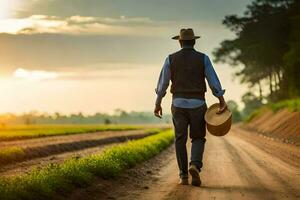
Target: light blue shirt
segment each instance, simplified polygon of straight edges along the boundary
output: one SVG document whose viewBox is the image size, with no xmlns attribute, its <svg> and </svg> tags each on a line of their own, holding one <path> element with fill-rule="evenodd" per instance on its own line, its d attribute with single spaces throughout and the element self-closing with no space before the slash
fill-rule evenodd
<svg viewBox="0 0 300 200">
<path fill-rule="evenodd" d="M 218 77 L 208 56 L 204 54 L 204 57 L 205 77 L 213 94 L 215 97 L 219 97 L 223 96 L 225 92 L 222 88 Z M 157 96 L 155 104 L 160 105 L 163 97 L 166 95 L 166 91 L 169 85 L 171 78 L 170 64 L 169 55 L 166 59 L 160 74 L 157 86 L 156 91 Z M 205 100 L 197 99 L 175 98 L 173 98 L 172 103 L 175 107 L 186 108 L 194 108 L 199 107 L 205 104 Z M 182 47 L 185 48 L 193 48 L 191 47 Z"/>
</svg>

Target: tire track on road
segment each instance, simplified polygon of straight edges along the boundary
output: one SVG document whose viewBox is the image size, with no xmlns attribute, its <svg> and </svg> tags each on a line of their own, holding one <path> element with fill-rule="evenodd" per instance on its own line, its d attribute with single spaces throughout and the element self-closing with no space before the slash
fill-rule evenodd
<svg viewBox="0 0 300 200">
<path fill-rule="evenodd" d="M 258 166 L 279 185 L 280 185 L 283 190 L 286 191 L 294 197 L 299 199 L 300 195 L 299 196 L 300 191 L 299 188 L 297 192 L 297 190 L 291 183 L 290 177 L 286 176 L 284 178 L 282 177 L 284 172 L 282 168 L 280 169 L 279 165 L 274 162 L 272 163 L 270 159 L 268 154 L 267 153 L 265 158 L 268 160 L 257 159 L 259 158 L 253 154 L 254 153 L 249 150 L 249 148 L 242 148 L 242 143 L 246 143 L 243 141 L 239 143 L 237 143 L 237 144 L 243 152 L 245 152 L 250 159 Z M 248 143 L 248 147 L 250 145 L 252 150 L 255 148 L 253 145 L 249 144 Z M 274 166 L 277 166 L 277 170 L 280 170 L 281 174 L 277 171 L 276 171 Z M 297 173 L 294 174 L 297 176 Z M 289 181 L 286 180 L 289 179 Z M 299 172 L 300 174 L 300 169 Z"/>
<path fill-rule="evenodd" d="M 264 185 L 260 179 L 253 170 L 244 159 L 238 152 L 238 149 L 228 141 L 231 137 L 227 138 L 219 138 L 224 142 L 226 150 L 231 154 L 231 158 L 233 161 L 235 170 L 239 175 L 240 178 L 248 184 L 246 185 L 252 185 L 256 187 L 252 188 L 249 188 L 251 193 L 255 191 L 256 195 L 258 195 L 257 199 L 261 198 L 261 194 L 264 194 L 264 198 L 271 199 L 275 199 L 272 191 Z M 253 191 L 250 190 L 252 189 Z M 266 195 L 267 192 L 267 197 Z"/>
</svg>

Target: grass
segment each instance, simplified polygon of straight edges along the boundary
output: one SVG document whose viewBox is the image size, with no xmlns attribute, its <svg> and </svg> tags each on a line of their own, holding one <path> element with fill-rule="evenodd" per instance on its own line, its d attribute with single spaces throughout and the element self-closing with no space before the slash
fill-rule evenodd
<svg viewBox="0 0 300 200">
<path fill-rule="evenodd" d="M 252 121 L 254 119 L 262 115 L 268 108 L 264 106 L 252 112 L 245 120 L 246 123 L 248 123 Z"/>
<path fill-rule="evenodd" d="M 293 99 L 281 101 L 277 103 L 270 104 L 269 106 L 273 112 L 276 112 L 282 109 L 286 109 L 285 108 L 292 112 L 295 112 L 299 110 L 300 106 L 300 98 L 296 99 Z"/>
<path fill-rule="evenodd" d="M 6 147 L 8 148 L 4 148 L 0 149 L 0 163 L 6 162 L 9 161 L 13 161 L 23 159 L 25 157 L 25 153 L 23 149 L 24 148 L 16 147 Z"/>
<path fill-rule="evenodd" d="M 77 187 L 84 187 L 92 183 L 96 176 L 106 179 L 117 177 L 124 169 L 130 168 L 140 163 L 153 157 L 166 148 L 173 142 L 173 131 L 164 131 L 154 135 L 139 140 L 131 141 L 125 143 L 108 149 L 101 154 L 97 154 L 82 158 L 68 160 L 61 164 L 48 165 L 47 167 L 40 170 L 35 169 L 28 174 L 8 179 L 0 179 L 0 199 L 3 200 L 26 199 L 51 199 L 58 193 L 64 193 L 72 191 Z"/>
<path fill-rule="evenodd" d="M 110 131 L 117 131 L 132 130 L 141 129 L 142 127 L 141 126 L 125 125 L 15 125 L 13 126 L 9 126 L 0 128 L 0 140 L 24 139 L 31 138 L 50 136 L 65 135 L 85 133 L 89 132 Z"/>
<path fill-rule="evenodd" d="M 264 106 L 254 111 L 246 118 L 245 122 L 248 123 L 252 121 L 253 119 L 258 117 L 262 114 L 268 110 L 272 110 L 275 113 L 283 109 L 287 109 L 291 112 L 295 112 L 299 111 L 300 107 L 300 100 L 298 97 L 297 99 L 293 99 L 281 101 L 276 103 L 271 103 Z"/>
</svg>

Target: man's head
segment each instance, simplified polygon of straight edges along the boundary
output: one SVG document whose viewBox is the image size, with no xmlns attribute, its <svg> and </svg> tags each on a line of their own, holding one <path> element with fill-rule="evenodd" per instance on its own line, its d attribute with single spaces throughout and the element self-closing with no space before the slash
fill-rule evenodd
<svg viewBox="0 0 300 200">
<path fill-rule="evenodd" d="M 186 47 L 186 46 L 190 47 L 194 47 L 196 41 L 195 40 L 195 39 L 191 40 L 179 40 L 180 46 L 182 47 Z"/>
<path fill-rule="evenodd" d="M 185 29 L 181 29 L 180 31 L 180 34 L 176 36 L 172 37 L 172 39 L 179 40 L 179 42 L 181 46 L 181 47 L 186 46 L 194 46 L 195 44 L 195 40 L 201 37 L 199 36 L 195 36 L 194 33 L 193 29 L 189 28 Z"/>
</svg>

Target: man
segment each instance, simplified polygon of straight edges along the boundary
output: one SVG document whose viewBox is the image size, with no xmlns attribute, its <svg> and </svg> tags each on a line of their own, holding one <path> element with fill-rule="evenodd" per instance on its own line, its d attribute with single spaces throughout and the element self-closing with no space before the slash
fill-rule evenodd
<svg viewBox="0 0 300 200">
<path fill-rule="evenodd" d="M 195 36 L 193 30 L 189 28 L 180 30 L 180 35 L 172 38 L 180 41 L 181 49 L 167 57 L 161 72 L 156 90 L 157 97 L 154 112 L 155 116 L 162 118 L 162 111 L 161 102 L 166 93 L 170 80 L 172 83 L 170 92 L 173 94 L 171 111 L 175 132 L 175 144 L 176 154 L 179 170 L 180 184 L 187 185 L 188 183 L 188 171 L 192 177 L 192 185 L 196 186 L 200 186 L 201 182 L 199 174 L 203 165 L 202 161 L 204 149 L 206 129 L 206 124 L 204 119 L 204 115 L 207 109 L 205 98 L 206 86 L 205 77 L 214 95 L 218 98 L 220 103 L 219 113 L 223 112 L 228 108 L 223 97 L 225 90 L 222 89 L 220 82 L 208 56 L 194 49 L 195 41 L 200 36 Z M 188 129 L 191 140 L 191 160 L 188 167 L 188 163 L 186 146 Z"/>
</svg>

